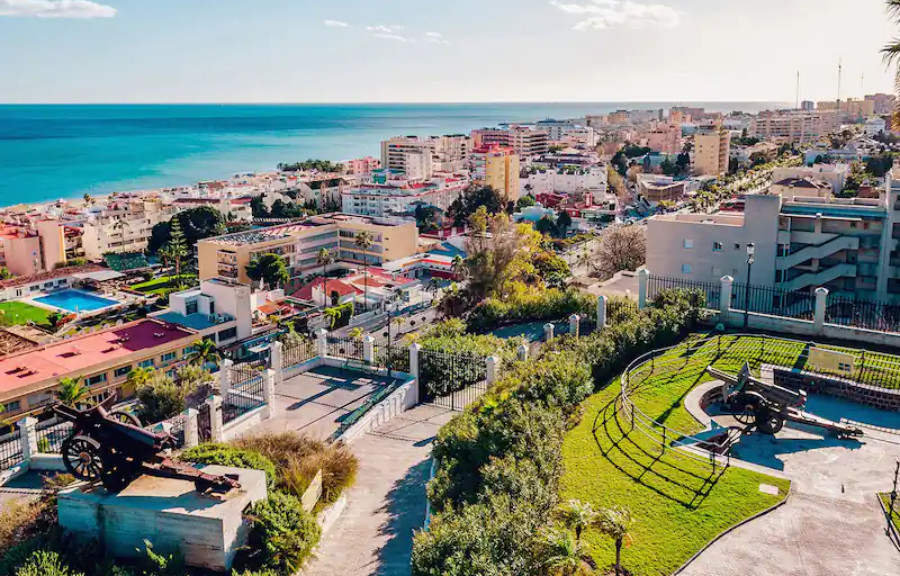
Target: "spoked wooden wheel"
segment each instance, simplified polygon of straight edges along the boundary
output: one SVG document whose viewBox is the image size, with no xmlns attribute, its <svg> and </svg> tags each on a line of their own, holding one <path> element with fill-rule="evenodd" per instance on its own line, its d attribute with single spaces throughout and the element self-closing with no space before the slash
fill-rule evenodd
<svg viewBox="0 0 900 576">
<path fill-rule="evenodd" d="M 98 442 L 87 436 L 76 435 L 65 440 L 62 445 L 62 453 L 64 465 L 69 472 L 78 479 L 84 481 L 94 481 L 100 479 L 103 470 L 101 446 Z"/>
<path fill-rule="evenodd" d="M 139 427 L 143 426 L 142 425 L 138 417 L 131 413 L 119 410 L 116 410 L 109 413 L 108 416 L 116 421 L 123 423 L 130 424 Z"/>
</svg>

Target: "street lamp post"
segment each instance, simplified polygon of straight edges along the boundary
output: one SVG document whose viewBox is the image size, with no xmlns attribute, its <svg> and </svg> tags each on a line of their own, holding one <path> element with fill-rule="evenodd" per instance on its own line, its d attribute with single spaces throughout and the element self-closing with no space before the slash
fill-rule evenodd
<svg viewBox="0 0 900 576">
<path fill-rule="evenodd" d="M 744 307 L 745 311 L 744 316 L 744 329 L 747 330 L 749 323 L 749 315 L 750 285 L 752 266 L 755 260 L 755 244 L 751 242 L 746 246 L 747 256 L 747 276 L 745 288 L 745 298 Z"/>
</svg>

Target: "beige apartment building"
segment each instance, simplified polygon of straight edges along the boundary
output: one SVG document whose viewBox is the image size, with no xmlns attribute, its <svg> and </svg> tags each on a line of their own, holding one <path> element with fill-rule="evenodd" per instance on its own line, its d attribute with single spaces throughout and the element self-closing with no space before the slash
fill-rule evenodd
<svg viewBox="0 0 900 576">
<path fill-rule="evenodd" d="M 526 126 L 513 126 L 506 128 L 472 130 L 473 145 L 478 148 L 495 145 L 513 149 L 517 155 L 523 158 L 544 154 L 549 151 L 549 136 L 546 132 L 532 129 Z"/>
<path fill-rule="evenodd" d="M 480 182 L 498 191 L 507 202 L 516 202 L 520 197 L 520 158 L 512 149 L 496 145 L 479 147 L 473 151 L 472 156 L 473 171 L 472 176 L 473 181 Z"/>
<path fill-rule="evenodd" d="M 749 132 L 757 138 L 774 141 L 780 144 L 784 143 L 803 144 L 816 142 L 839 129 L 840 121 L 837 113 L 832 110 L 782 110 L 760 112 L 752 122 Z"/>
<path fill-rule="evenodd" d="M 453 172 L 463 169 L 472 148 L 472 139 L 464 135 L 445 135 L 427 137 L 401 136 L 381 142 L 381 167 L 406 173 L 412 179 L 427 179 L 432 177 L 435 172 Z"/>
<path fill-rule="evenodd" d="M 262 254 L 273 253 L 282 255 L 293 278 L 300 278 L 320 267 L 318 256 L 322 249 L 327 249 L 335 260 L 334 268 L 343 265 L 364 265 L 379 266 L 386 262 L 411 256 L 416 253 L 418 245 L 418 231 L 415 222 L 389 218 L 379 218 L 339 213 L 312 217 L 300 222 L 226 235 L 202 240 L 197 245 L 200 280 L 222 277 L 249 284 L 251 281 L 246 272 L 247 265 Z M 364 231 L 371 233 L 375 243 L 365 251 L 355 245 L 357 234 Z"/>
<path fill-rule="evenodd" d="M 717 126 L 700 128 L 694 137 L 693 158 L 695 174 L 707 174 L 717 176 L 727 173 L 729 167 L 731 135 L 729 131 Z"/>
</svg>

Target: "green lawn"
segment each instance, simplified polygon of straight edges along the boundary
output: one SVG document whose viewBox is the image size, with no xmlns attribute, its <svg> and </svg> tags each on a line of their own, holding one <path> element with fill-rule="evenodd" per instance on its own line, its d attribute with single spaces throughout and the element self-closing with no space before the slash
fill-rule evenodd
<svg viewBox="0 0 900 576">
<path fill-rule="evenodd" d="M 149 295 L 164 296 L 176 290 L 179 283 L 179 278 L 178 276 L 163 276 L 148 281 L 129 286 L 132 289 Z M 197 284 L 197 277 L 192 275 L 182 275 L 180 281 L 187 286 L 192 286 Z"/>
<path fill-rule="evenodd" d="M 895 506 L 891 519 L 893 523 L 896 530 L 900 533 L 900 501 Z M 888 510 L 890 506 L 890 493 L 880 493 L 879 497 L 882 501 L 886 510 Z"/>
<path fill-rule="evenodd" d="M 599 507 L 618 505 L 629 507 L 635 519 L 632 545 L 623 551 L 623 565 L 636 576 L 654 576 L 671 573 L 722 531 L 784 499 L 789 489 L 790 482 L 735 467 L 713 471 L 708 463 L 691 459 L 672 449 L 661 455 L 658 445 L 623 421 L 612 403 L 621 391 L 617 381 L 584 403 L 585 414 L 580 424 L 567 435 L 563 448 L 564 475 L 561 480 L 561 501 L 576 498 Z M 584 535 L 591 554 L 601 569 L 612 564 L 614 557 L 613 541 L 591 529 Z M 761 483 L 778 486 L 780 495 L 772 496 L 758 491 Z M 675 396 L 668 396 L 669 406 L 678 397 L 677 390 Z"/>
<path fill-rule="evenodd" d="M 4 321 L 10 325 L 17 325 L 24 324 L 31 321 L 37 324 L 48 324 L 47 318 L 52 311 L 21 302 L 17 301 L 0 303 L 0 310 L 3 314 Z"/>
</svg>

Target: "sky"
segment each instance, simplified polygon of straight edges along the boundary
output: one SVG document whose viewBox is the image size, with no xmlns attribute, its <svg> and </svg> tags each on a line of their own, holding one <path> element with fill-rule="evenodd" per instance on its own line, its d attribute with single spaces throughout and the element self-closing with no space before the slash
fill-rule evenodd
<svg viewBox="0 0 900 576">
<path fill-rule="evenodd" d="M 843 97 L 892 90 L 892 74 L 883 64 L 878 50 L 900 30 L 886 15 L 880 0 L 157 0 L 0 0 L 0 103 L 249 102 L 720 101 L 795 101 L 797 70 L 801 75 L 801 99 L 823 100 L 837 98 L 838 61 L 843 62 Z"/>
</svg>

